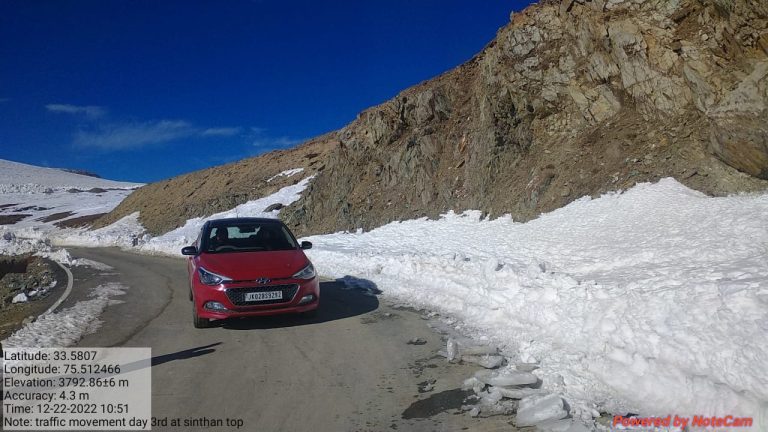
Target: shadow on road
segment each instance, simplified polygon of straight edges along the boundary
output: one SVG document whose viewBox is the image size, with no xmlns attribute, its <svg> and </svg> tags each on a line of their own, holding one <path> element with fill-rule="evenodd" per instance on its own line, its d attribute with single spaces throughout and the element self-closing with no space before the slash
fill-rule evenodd
<svg viewBox="0 0 768 432">
<path fill-rule="evenodd" d="M 190 349 L 179 351 L 174 353 L 151 357 L 151 366 L 157 366 L 164 363 L 177 360 L 184 360 L 208 354 L 215 352 L 216 350 L 212 348 L 221 344 L 221 342 L 215 343 Z"/>
<path fill-rule="evenodd" d="M 315 324 L 348 318 L 361 315 L 378 309 L 379 301 L 372 293 L 380 293 L 373 282 L 357 279 L 358 283 L 364 287 L 364 289 L 349 285 L 344 283 L 346 277 L 336 281 L 320 282 L 320 305 L 314 315 L 303 316 L 293 314 L 224 320 L 211 323 L 227 329 L 238 330 L 247 330 L 289 327 Z"/>
</svg>

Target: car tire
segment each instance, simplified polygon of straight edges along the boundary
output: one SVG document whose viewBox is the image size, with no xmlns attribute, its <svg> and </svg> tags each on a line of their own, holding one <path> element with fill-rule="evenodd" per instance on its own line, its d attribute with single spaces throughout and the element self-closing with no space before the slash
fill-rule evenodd
<svg viewBox="0 0 768 432">
<path fill-rule="evenodd" d="M 195 328 L 206 328 L 210 327 L 210 319 L 202 318 L 198 316 L 196 308 L 193 303 L 193 324 Z"/>
</svg>

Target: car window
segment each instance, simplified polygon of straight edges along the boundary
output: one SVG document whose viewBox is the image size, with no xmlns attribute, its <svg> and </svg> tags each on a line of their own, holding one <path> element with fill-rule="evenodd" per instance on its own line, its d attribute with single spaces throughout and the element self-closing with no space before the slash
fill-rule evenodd
<svg viewBox="0 0 768 432">
<path fill-rule="evenodd" d="M 207 253 L 222 253 L 289 250 L 296 249 L 297 245 L 294 238 L 282 224 L 272 222 L 260 223 L 240 223 L 234 222 L 230 225 L 221 224 L 210 228 L 205 236 L 206 242 L 204 249 Z"/>
</svg>

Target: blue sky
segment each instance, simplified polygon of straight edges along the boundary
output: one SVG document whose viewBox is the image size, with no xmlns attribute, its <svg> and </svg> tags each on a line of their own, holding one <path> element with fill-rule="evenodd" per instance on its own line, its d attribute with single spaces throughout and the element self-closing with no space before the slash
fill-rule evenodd
<svg viewBox="0 0 768 432">
<path fill-rule="evenodd" d="M 509 0 L 389 0 L 320 2 L 316 1 L 240 0 L 216 1 L 38 0 L 1 0 L 0 13 L 0 158 L 38 165 L 85 169 L 112 179 L 149 182 L 295 145 L 303 140 L 344 126 L 365 108 L 384 102 L 404 89 L 465 62 L 482 49 L 508 21 L 510 12 L 524 8 L 529 2 Z"/>
</svg>

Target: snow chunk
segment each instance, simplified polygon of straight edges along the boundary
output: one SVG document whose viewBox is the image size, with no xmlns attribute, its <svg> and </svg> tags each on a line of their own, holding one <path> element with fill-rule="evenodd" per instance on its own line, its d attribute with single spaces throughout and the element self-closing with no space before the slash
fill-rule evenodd
<svg viewBox="0 0 768 432">
<path fill-rule="evenodd" d="M 20 293 L 13 297 L 12 302 L 13 303 L 24 303 L 28 301 L 28 298 L 26 294 L 24 293 Z"/>
<path fill-rule="evenodd" d="M 477 371 L 474 375 L 477 379 L 489 385 L 502 387 L 513 386 L 532 385 L 538 383 L 538 377 L 530 373 L 518 371 L 514 369 L 508 368 L 496 371 L 486 370 Z"/>
<path fill-rule="evenodd" d="M 496 390 L 505 398 L 514 399 L 522 399 L 529 396 L 542 394 L 544 392 L 540 389 L 537 389 L 525 387 L 516 388 L 496 387 L 492 387 Z"/>
<path fill-rule="evenodd" d="M 494 369 L 500 367 L 504 363 L 505 359 L 503 356 L 493 355 L 485 355 L 481 356 L 473 355 L 462 355 L 461 358 L 462 361 L 476 364 L 488 369 Z"/>
<path fill-rule="evenodd" d="M 529 396 L 520 400 L 515 421 L 516 427 L 532 426 L 550 420 L 557 420 L 565 418 L 569 413 L 564 409 L 564 400 L 559 396 L 552 393 L 547 395 L 539 395 Z"/>
</svg>

